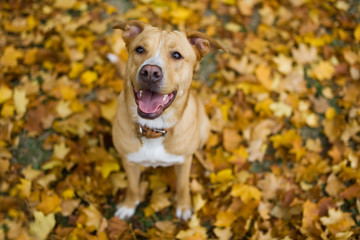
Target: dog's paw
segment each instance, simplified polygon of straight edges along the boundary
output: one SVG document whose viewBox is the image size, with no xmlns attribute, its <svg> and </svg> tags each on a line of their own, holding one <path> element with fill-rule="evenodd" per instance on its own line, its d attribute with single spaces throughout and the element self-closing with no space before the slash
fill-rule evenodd
<svg viewBox="0 0 360 240">
<path fill-rule="evenodd" d="M 136 208 L 139 202 L 136 202 L 135 206 L 133 207 L 128 207 L 120 205 L 116 207 L 116 210 L 114 215 L 119 218 L 123 220 L 126 220 L 130 218 L 134 215 Z"/>
<path fill-rule="evenodd" d="M 190 219 L 192 215 L 192 210 L 188 208 L 188 209 L 177 208 L 176 211 L 176 217 L 179 219 L 186 221 Z"/>
</svg>

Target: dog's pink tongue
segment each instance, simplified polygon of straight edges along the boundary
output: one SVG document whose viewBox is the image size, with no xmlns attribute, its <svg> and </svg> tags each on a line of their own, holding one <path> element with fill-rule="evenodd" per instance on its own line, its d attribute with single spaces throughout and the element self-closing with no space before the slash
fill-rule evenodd
<svg viewBox="0 0 360 240">
<path fill-rule="evenodd" d="M 160 109 L 159 108 L 159 107 L 164 105 L 164 99 L 163 101 L 164 96 L 160 94 L 153 92 L 149 90 L 143 90 L 140 98 L 139 99 L 138 105 L 141 111 L 145 113 L 153 113 Z"/>
</svg>

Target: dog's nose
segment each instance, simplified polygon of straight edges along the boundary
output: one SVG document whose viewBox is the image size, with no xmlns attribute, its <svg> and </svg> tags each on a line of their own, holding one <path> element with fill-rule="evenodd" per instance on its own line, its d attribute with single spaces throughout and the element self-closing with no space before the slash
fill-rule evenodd
<svg viewBox="0 0 360 240">
<path fill-rule="evenodd" d="M 155 65 L 146 65 L 142 67 L 140 71 L 140 79 L 145 82 L 149 84 L 153 84 L 159 82 L 163 79 L 163 76 L 161 68 Z"/>
</svg>

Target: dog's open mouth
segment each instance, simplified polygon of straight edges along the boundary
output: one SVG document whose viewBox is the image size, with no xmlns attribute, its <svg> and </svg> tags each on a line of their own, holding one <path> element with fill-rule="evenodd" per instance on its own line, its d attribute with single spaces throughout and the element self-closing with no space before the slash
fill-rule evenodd
<svg viewBox="0 0 360 240">
<path fill-rule="evenodd" d="M 174 100 L 176 96 L 176 91 L 170 93 L 165 95 L 160 94 L 156 92 L 154 92 L 150 90 L 138 90 L 134 88 L 134 92 L 136 103 L 138 107 L 138 113 L 141 117 L 149 119 L 154 119 L 160 116 L 165 109 L 171 105 L 171 104 Z"/>
</svg>

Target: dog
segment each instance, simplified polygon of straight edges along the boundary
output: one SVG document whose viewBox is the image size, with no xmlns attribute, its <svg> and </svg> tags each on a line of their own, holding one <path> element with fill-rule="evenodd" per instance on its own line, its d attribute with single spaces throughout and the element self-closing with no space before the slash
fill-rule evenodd
<svg viewBox="0 0 360 240">
<path fill-rule="evenodd" d="M 189 177 L 193 154 L 199 149 L 203 147 L 209 136 L 209 121 L 202 102 L 190 89 L 193 73 L 202 58 L 209 53 L 223 48 L 219 43 L 202 33 L 194 31 L 186 33 L 177 31 L 170 32 L 162 30 L 140 21 L 132 20 L 113 26 L 113 28 L 122 30 L 122 36 L 129 54 L 125 70 L 125 78 L 124 90 L 120 93 L 117 103 L 117 110 L 112 130 L 113 142 L 116 149 L 119 154 L 128 179 L 128 185 L 124 201 L 117 206 L 115 216 L 121 219 L 127 219 L 133 216 L 140 199 L 139 185 L 142 166 L 149 167 L 164 167 L 174 165 L 176 176 L 176 215 L 179 219 L 188 220 L 192 214 L 192 206 L 189 185 Z"/>
</svg>

